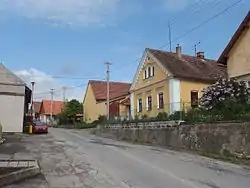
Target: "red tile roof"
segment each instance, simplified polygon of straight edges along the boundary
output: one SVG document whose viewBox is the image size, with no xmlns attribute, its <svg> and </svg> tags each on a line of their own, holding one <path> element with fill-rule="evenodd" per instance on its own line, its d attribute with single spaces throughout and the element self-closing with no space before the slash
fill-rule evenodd
<svg viewBox="0 0 250 188">
<path fill-rule="evenodd" d="M 218 62 L 225 64 L 227 63 L 226 59 L 227 59 L 228 54 L 233 47 L 237 41 L 238 39 L 245 30 L 246 29 L 250 27 L 250 10 L 240 25 L 235 33 L 232 37 L 230 41 L 222 53 L 218 60 Z"/>
<path fill-rule="evenodd" d="M 33 102 L 35 112 L 38 113 L 40 113 L 40 110 L 42 102 L 35 102 L 37 101 Z"/>
<path fill-rule="evenodd" d="M 40 114 L 46 115 L 50 115 L 51 111 L 51 100 L 43 100 L 41 106 Z M 62 101 L 53 101 L 52 104 L 52 110 L 53 108 L 52 113 L 53 115 L 57 115 L 60 114 L 64 105 L 64 102 Z"/>
<path fill-rule="evenodd" d="M 147 49 L 166 69 L 172 73 L 174 77 L 182 78 L 200 81 L 209 82 L 213 82 L 217 80 L 221 77 L 227 77 L 227 71 L 225 66 L 216 62 L 216 61 L 208 59 L 203 59 L 195 56 L 191 56 L 182 54 L 181 58 L 178 57 L 176 53 L 152 49 Z"/>
<path fill-rule="evenodd" d="M 130 83 L 116 82 L 110 82 L 110 99 L 114 99 L 122 96 L 130 94 L 129 93 L 129 92 L 131 85 Z M 94 93 L 95 98 L 97 101 L 100 100 L 106 100 L 107 96 L 107 82 L 103 81 L 91 80 L 89 82 L 89 86 L 90 84 Z"/>
</svg>

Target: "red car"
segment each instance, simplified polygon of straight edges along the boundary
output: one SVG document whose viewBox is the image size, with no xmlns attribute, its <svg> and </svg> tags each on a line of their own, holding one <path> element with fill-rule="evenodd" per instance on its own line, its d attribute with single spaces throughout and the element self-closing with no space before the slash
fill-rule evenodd
<svg viewBox="0 0 250 188">
<path fill-rule="evenodd" d="M 48 126 L 45 124 L 39 121 L 34 121 L 33 124 L 33 133 L 48 133 Z"/>
</svg>

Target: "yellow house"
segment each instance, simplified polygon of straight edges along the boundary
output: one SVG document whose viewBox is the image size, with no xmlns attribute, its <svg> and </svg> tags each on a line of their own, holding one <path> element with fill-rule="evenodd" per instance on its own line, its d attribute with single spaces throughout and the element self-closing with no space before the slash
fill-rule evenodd
<svg viewBox="0 0 250 188">
<path fill-rule="evenodd" d="M 88 83 L 85 94 L 83 102 L 84 120 L 85 122 L 90 123 L 96 120 L 101 116 L 107 115 L 107 108 L 106 104 L 107 98 L 107 82 L 94 80 L 90 80 Z M 124 118 L 128 118 L 130 115 L 129 88 L 130 90 L 131 85 L 130 83 L 114 82 L 110 82 L 110 86 L 109 84 L 110 90 L 110 98 L 109 113 L 111 118 L 115 118 L 119 117 Z"/>
<path fill-rule="evenodd" d="M 235 78 L 241 81 L 248 81 L 250 87 L 250 13 L 249 11 L 247 15 L 231 39 L 229 43 L 221 55 L 218 61 L 220 63 L 227 65 L 228 75 L 231 78 Z"/>
<path fill-rule="evenodd" d="M 202 94 L 202 90 L 217 80 L 221 77 L 226 77 L 226 67 L 212 60 L 206 59 L 203 52 L 198 52 L 196 57 L 182 54 L 181 50 L 181 46 L 177 45 L 175 53 L 152 49 L 145 49 L 143 56 L 139 65 L 130 89 L 131 113 L 132 117 L 146 115 L 149 117 L 155 117 L 160 112 L 166 112 L 169 114 L 179 111 L 192 105 L 197 106 L 198 99 Z"/>
</svg>

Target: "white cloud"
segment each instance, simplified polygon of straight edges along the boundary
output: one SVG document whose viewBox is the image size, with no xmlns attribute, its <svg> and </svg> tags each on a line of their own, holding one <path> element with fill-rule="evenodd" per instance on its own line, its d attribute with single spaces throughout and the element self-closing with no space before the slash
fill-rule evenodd
<svg viewBox="0 0 250 188">
<path fill-rule="evenodd" d="M 35 82 L 35 86 L 34 99 L 37 100 L 41 101 L 43 99 L 50 99 L 50 91 L 51 89 L 55 89 L 55 94 L 54 96 L 55 100 L 62 100 L 63 98 L 63 91 L 62 87 L 66 85 L 62 83 L 61 83 L 50 75 L 36 69 L 32 68 L 28 69 L 15 71 L 13 72 L 22 79 L 28 86 L 32 85 L 30 84 L 33 80 Z M 69 99 L 74 99 L 72 98 L 82 101 L 83 99 L 83 94 L 84 88 L 80 87 L 82 88 L 73 88 L 68 90 L 68 92 L 66 89 L 66 97 Z M 65 86 L 70 89 L 70 86 Z"/>
<path fill-rule="evenodd" d="M 16 15 L 32 19 L 39 19 L 48 21 L 55 26 L 69 25 L 72 26 L 86 26 L 90 24 L 95 24 L 102 25 L 106 19 L 111 17 L 117 10 L 119 6 L 120 0 L 10 0 L 0 0 L 0 11 L 7 13 L 11 15 Z"/>
</svg>

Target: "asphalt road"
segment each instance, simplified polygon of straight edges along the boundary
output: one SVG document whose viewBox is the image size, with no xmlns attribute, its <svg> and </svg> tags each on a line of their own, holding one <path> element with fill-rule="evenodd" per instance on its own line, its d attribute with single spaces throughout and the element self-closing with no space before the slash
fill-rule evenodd
<svg viewBox="0 0 250 188">
<path fill-rule="evenodd" d="M 103 182 L 103 187 L 114 187 L 111 184 L 107 186 L 108 182 L 116 183 L 115 188 L 117 187 L 132 188 L 250 188 L 250 170 L 243 167 L 199 156 L 163 149 L 157 147 L 136 145 L 118 141 L 97 137 L 82 131 L 58 129 L 51 129 L 49 133 L 58 140 L 65 140 L 65 143 L 74 146 L 77 151 L 71 153 L 72 157 L 78 157 L 75 153 L 84 152 L 84 160 L 88 161 L 89 165 L 96 169 L 97 169 L 93 175 L 98 176 L 98 181 Z"/>
</svg>

